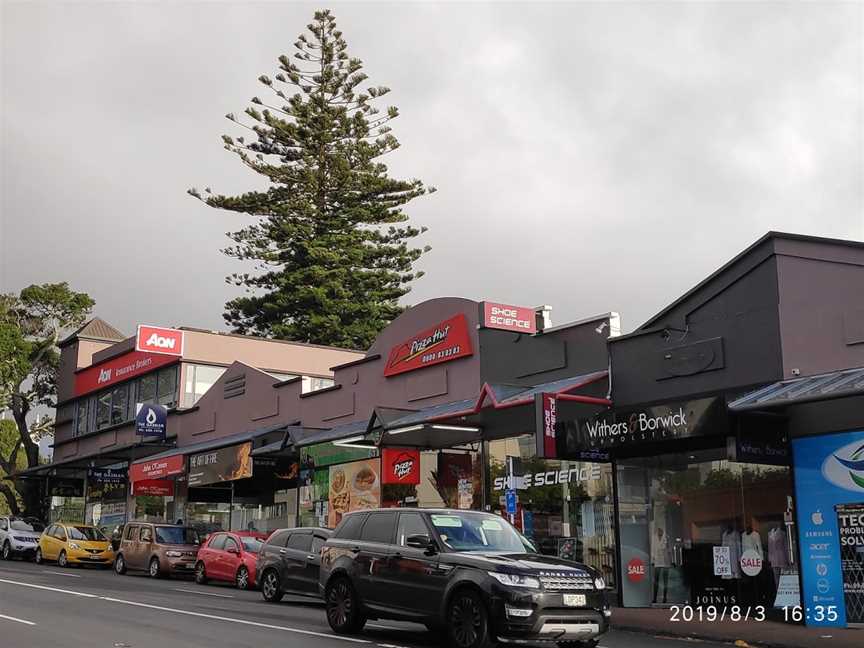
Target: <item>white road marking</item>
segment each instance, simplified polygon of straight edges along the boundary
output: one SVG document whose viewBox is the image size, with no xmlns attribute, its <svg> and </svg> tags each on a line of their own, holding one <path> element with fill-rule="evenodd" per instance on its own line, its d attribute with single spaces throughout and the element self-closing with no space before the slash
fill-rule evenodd
<svg viewBox="0 0 864 648">
<path fill-rule="evenodd" d="M 35 626 L 36 623 L 22 619 L 6 615 L 0 614 L 0 619 L 4 619 L 12 621 L 31 626 Z"/>
<path fill-rule="evenodd" d="M 226 598 L 234 598 L 234 596 L 214 593 L 186 589 L 174 588 L 174 591 L 197 594 L 201 595 L 217 597 Z"/>
<path fill-rule="evenodd" d="M 71 573 L 55 571 L 45 570 L 45 573 L 47 573 L 59 575 L 68 577 L 81 578 L 81 576 L 76 574 L 71 574 Z"/>
<path fill-rule="evenodd" d="M 310 636 L 320 637 L 338 641 L 360 644 L 374 644 L 371 641 L 321 632 L 264 623 L 241 619 L 160 606 L 88 593 L 75 591 L 0 578 L 0 582 L 5 583 L 88 598 L 92 598 L 109 602 L 162 611 L 164 612 L 235 623 L 248 626 L 277 630 Z"/>
</svg>

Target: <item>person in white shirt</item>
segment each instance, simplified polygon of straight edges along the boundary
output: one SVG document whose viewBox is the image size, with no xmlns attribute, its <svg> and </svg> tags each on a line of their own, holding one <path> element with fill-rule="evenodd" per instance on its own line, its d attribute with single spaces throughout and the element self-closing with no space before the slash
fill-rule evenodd
<svg viewBox="0 0 864 648">
<path fill-rule="evenodd" d="M 653 603 L 658 603 L 658 587 L 661 582 L 663 586 L 662 590 L 663 598 L 662 603 L 666 603 L 668 587 L 668 572 L 670 565 L 668 542 L 667 536 L 661 527 L 657 527 L 651 545 L 651 560 L 653 568 L 654 577 L 653 588 Z"/>
</svg>

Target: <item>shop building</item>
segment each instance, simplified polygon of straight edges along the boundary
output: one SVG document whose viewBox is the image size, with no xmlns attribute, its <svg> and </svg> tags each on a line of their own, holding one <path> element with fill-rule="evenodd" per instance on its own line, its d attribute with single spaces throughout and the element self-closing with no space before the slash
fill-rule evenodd
<svg viewBox="0 0 864 648">
<path fill-rule="evenodd" d="M 139 327 L 138 336 L 128 337 L 98 317 L 93 319 L 60 343 L 60 366 L 58 372 L 58 403 L 52 463 L 23 472 L 20 477 L 39 480 L 43 484 L 49 520 L 84 521 L 105 525 L 117 524 L 143 513 L 139 508 L 145 500 L 132 497 L 126 472 L 131 462 L 175 446 L 183 437 L 180 422 L 182 415 L 196 410 L 198 401 L 230 367 L 247 367 L 262 380 L 272 384 L 294 379 L 305 393 L 332 385 L 330 366 L 362 357 L 361 353 L 312 345 L 282 342 L 188 328 L 170 329 Z M 140 436 L 135 421 L 138 403 L 161 405 L 167 409 L 166 434 L 160 439 Z M 172 517 L 176 511 L 170 504 L 175 494 L 167 495 L 165 484 L 156 484 L 151 492 L 160 492 L 160 502 L 147 504 L 152 509 L 162 505 L 164 517 Z"/>
</svg>

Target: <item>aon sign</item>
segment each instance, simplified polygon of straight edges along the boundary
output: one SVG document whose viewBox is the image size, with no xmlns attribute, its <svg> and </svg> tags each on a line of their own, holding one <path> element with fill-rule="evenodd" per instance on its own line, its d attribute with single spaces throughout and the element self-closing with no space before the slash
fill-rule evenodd
<svg viewBox="0 0 864 648">
<path fill-rule="evenodd" d="M 183 352 L 184 334 L 182 330 L 149 326 L 139 325 L 136 340 L 136 350 L 151 353 L 158 353 L 178 356 L 182 356 Z"/>
</svg>

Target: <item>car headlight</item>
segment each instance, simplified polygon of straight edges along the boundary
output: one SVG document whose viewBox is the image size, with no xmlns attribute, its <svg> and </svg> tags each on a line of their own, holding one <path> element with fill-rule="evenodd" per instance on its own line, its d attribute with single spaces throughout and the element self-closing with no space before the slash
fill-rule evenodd
<svg viewBox="0 0 864 648">
<path fill-rule="evenodd" d="M 75 550 L 79 550 L 80 549 L 80 545 L 74 542 L 70 542 L 69 545 L 70 548 Z"/>
<path fill-rule="evenodd" d="M 182 557 L 182 552 L 171 550 L 165 552 L 167 557 L 177 558 Z"/>
<path fill-rule="evenodd" d="M 597 577 L 594 581 L 594 585 L 596 589 L 600 590 L 604 590 L 606 586 L 605 587 L 605 582 L 603 578 L 601 577 Z"/>
<path fill-rule="evenodd" d="M 540 583 L 538 579 L 534 577 L 520 575 L 495 572 L 488 572 L 490 576 L 497 580 L 501 584 L 514 587 L 519 587 L 539 589 Z"/>
</svg>

